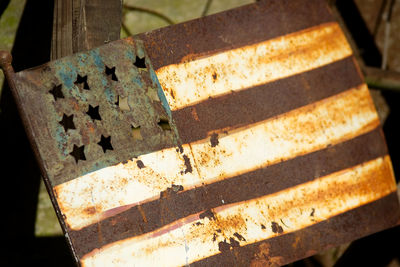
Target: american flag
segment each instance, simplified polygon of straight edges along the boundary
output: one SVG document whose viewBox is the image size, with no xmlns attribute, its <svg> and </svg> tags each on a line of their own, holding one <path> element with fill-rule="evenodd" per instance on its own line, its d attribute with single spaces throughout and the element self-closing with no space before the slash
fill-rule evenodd
<svg viewBox="0 0 400 267">
<path fill-rule="evenodd" d="M 395 225 L 399 221 L 400 213 L 392 167 L 376 110 L 345 36 L 323 1 L 315 0 L 279 1 L 260 2 L 211 16 L 117 41 L 95 49 L 15 74 L 27 130 L 33 133 L 33 138 L 51 196 L 74 254 L 82 266 L 243 266 L 265 266 L 282 265 L 313 254 L 322 249 L 349 241 Z"/>
</svg>

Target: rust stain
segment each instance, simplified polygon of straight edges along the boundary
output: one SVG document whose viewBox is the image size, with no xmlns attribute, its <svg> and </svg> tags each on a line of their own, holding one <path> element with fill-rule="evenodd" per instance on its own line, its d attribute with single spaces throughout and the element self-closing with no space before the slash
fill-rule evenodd
<svg viewBox="0 0 400 267">
<path fill-rule="evenodd" d="M 90 207 L 88 207 L 83 210 L 83 212 L 89 215 L 91 215 L 95 214 L 97 209 L 95 208 L 97 207 L 92 206 Z"/>
<path fill-rule="evenodd" d="M 166 190 L 160 192 L 160 199 L 167 198 L 172 195 L 184 190 L 184 187 L 182 185 L 178 185 L 172 184 L 170 188 L 169 186 Z"/>
<path fill-rule="evenodd" d="M 200 220 L 201 219 L 208 218 L 210 220 L 215 220 L 215 216 L 214 212 L 210 209 L 208 210 L 207 210 L 199 215 Z"/>
<path fill-rule="evenodd" d="M 300 236 L 296 236 L 295 239 L 295 241 L 292 245 L 293 249 L 297 249 L 298 246 L 301 240 L 301 237 Z"/>
<path fill-rule="evenodd" d="M 192 107 L 191 110 L 192 115 L 195 120 L 198 121 L 199 121 L 199 118 L 195 107 Z"/>
<path fill-rule="evenodd" d="M 271 256 L 270 253 L 270 244 L 266 242 L 264 242 L 259 245 L 258 250 L 254 255 L 252 261 L 251 259 L 250 266 L 253 267 L 277 267 L 282 265 L 283 263 L 283 257 L 277 256 Z"/>
<path fill-rule="evenodd" d="M 147 223 L 148 221 L 146 217 L 145 213 L 140 204 L 138 205 L 138 209 L 142 217 L 144 222 Z"/>
<path fill-rule="evenodd" d="M 230 237 L 228 242 L 225 238 L 224 241 L 220 241 L 218 244 L 218 248 L 220 252 L 225 252 L 233 249 L 240 246 L 240 243 L 232 237 Z"/>
<path fill-rule="evenodd" d="M 275 222 L 271 222 L 271 226 L 272 232 L 280 234 L 283 233 L 283 229 L 279 224 Z"/>
<path fill-rule="evenodd" d="M 188 173 L 194 172 L 193 171 L 189 157 L 187 155 L 183 155 L 184 163 L 186 167 L 186 169 L 184 171 L 185 174 Z"/>
<path fill-rule="evenodd" d="M 210 140 L 211 144 L 211 147 L 216 147 L 219 143 L 218 139 L 218 135 L 217 133 L 213 133 L 211 136 Z"/>
<path fill-rule="evenodd" d="M 240 234 L 236 232 L 233 234 L 239 241 L 246 241 L 246 239 Z"/>
<path fill-rule="evenodd" d="M 138 168 L 143 169 L 141 168 L 145 168 L 145 166 L 143 162 L 141 160 L 137 160 L 136 163 L 138 167 Z"/>
</svg>

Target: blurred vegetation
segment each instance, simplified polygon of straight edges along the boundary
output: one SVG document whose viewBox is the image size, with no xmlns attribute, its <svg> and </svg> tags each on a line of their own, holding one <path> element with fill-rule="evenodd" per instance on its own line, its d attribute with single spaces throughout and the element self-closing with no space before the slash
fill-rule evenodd
<svg viewBox="0 0 400 267">
<path fill-rule="evenodd" d="M 203 15 L 209 15 L 250 3 L 255 2 L 254 0 L 199 0 L 195 1 L 191 0 L 124 0 L 124 7 L 137 7 L 149 10 L 154 11 L 167 17 L 175 23 L 178 23 L 200 17 Z M 149 31 L 170 25 L 166 20 L 159 16 L 142 10 L 132 11 L 127 8 L 123 9 L 124 14 L 123 23 L 126 27 L 126 30 L 122 29 L 121 36 L 122 38 L 126 36 Z"/>
<path fill-rule="evenodd" d="M 22 14 L 25 4 L 25 0 L 12 0 L 8 5 L 3 14 L 0 13 L 0 50 L 11 51 L 20 18 Z M 3 86 L 4 76 L 0 70 L 0 96 L 1 92 Z M 0 0 L 0 7 L 6 6 L 7 1 Z M 0 10 L 1 13 L 1 7 Z"/>
</svg>

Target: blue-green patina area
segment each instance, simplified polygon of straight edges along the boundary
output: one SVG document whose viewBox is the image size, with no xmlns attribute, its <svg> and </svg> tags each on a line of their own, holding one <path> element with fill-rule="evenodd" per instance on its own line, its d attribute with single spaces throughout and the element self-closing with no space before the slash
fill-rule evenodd
<svg viewBox="0 0 400 267">
<path fill-rule="evenodd" d="M 119 40 L 86 52 L 80 53 L 51 62 L 34 70 L 26 70 L 26 75 L 22 74 L 31 85 L 38 86 L 37 90 L 30 90 L 38 93 L 31 114 L 27 114 L 32 120 L 34 135 L 38 137 L 36 141 L 47 170 L 48 176 L 51 181 L 52 185 L 60 184 L 106 167 L 130 160 L 141 155 L 150 153 L 170 147 L 177 147 L 179 143 L 178 133 L 171 116 L 171 110 L 141 40 Z M 112 149 L 104 150 L 100 143 L 102 137 L 110 137 Z M 73 152 L 77 148 L 83 148 L 84 158 L 76 158 Z M 146 67 L 140 67 L 135 65 L 137 58 L 145 58 Z M 62 94 L 57 97 L 50 92 L 60 85 Z M 161 118 L 165 124 L 166 116 L 171 128 L 160 127 Z M 63 119 L 65 114 L 68 118 L 69 124 L 72 116 L 73 126 L 67 126 Z M 90 110 L 97 109 L 98 114 L 94 117 Z M 39 73 L 41 78 L 33 78 Z"/>
<path fill-rule="evenodd" d="M 68 134 L 66 133 L 61 125 L 57 125 L 55 129 L 56 133 L 55 137 L 57 142 L 58 148 L 61 152 L 64 157 L 68 156 L 69 152 L 67 149 L 68 141 Z"/>
<path fill-rule="evenodd" d="M 130 49 L 126 51 L 125 54 L 128 59 L 132 61 L 130 62 L 134 62 L 136 57 L 135 53 Z"/>
<path fill-rule="evenodd" d="M 66 88 L 71 89 L 74 87 L 74 83 L 76 79 L 77 75 L 77 69 L 74 65 L 69 62 L 61 61 L 56 61 L 54 64 L 56 71 L 57 76 L 60 78 L 60 81 Z"/>
<path fill-rule="evenodd" d="M 170 108 L 167 100 L 161 86 L 159 82 L 156 74 L 152 66 L 150 59 L 146 54 L 145 49 L 142 42 L 138 40 L 136 40 L 136 53 L 138 57 L 143 58 L 141 57 L 146 57 L 146 59 L 148 70 L 147 70 L 150 76 L 151 82 L 152 80 L 152 87 L 156 88 L 157 94 L 161 103 L 169 118 L 172 119 L 171 109 Z M 127 57 L 131 59 L 134 63 L 136 56 L 133 51 L 129 50 L 126 53 Z M 141 82 L 140 76 L 135 76 L 131 79 L 140 86 L 142 87 L 143 85 L 142 80 Z"/>
<path fill-rule="evenodd" d="M 87 64 L 87 55 L 84 56 L 80 54 L 77 58 L 77 63 L 73 61 L 68 58 L 63 60 L 57 61 L 54 62 L 54 66 L 56 70 L 57 77 L 58 77 L 61 83 L 66 90 L 64 92 L 67 96 L 70 95 L 78 101 L 82 102 L 86 102 L 87 100 L 86 96 L 80 92 L 78 87 L 74 84 L 77 79 L 77 75 L 81 73 L 80 69 L 84 69 Z"/>
<path fill-rule="evenodd" d="M 156 74 L 154 70 L 151 68 L 149 72 L 150 72 L 150 76 L 153 82 L 153 86 L 156 86 L 157 90 L 157 93 L 160 100 L 164 109 L 166 112 L 169 118 L 172 119 L 172 115 L 171 110 L 165 95 L 159 82 Z"/>
<path fill-rule="evenodd" d="M 89 51 L 90 56 L 92 57 L 93 61 L 99 72 L 104 71 L 104 64 L 102 60 L 101 56 L 99 52 L 99 49 L 96 49 Z"/>
</svg>

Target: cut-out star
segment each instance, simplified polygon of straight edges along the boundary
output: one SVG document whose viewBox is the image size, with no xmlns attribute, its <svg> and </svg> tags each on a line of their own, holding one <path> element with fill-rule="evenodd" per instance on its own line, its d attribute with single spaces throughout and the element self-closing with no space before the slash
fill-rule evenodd
<svg viewBox="0 0 400 267">
<path fill-rule="evenodd" d="M 105 66 L 105 74 L 109 76 L 110 75 L 111 75 L 111 79 L 114 81 L 118 81 L 118 79 L 115 73 L 116 67 L 109 68 L 108 66 Z"/>
<path fill-rule="evenodd" d="M 54 96 L 54 100 L 57 101 L 58 98 L 64 98 L 64 96 L 62 92 L 62 85 L 60 84 L 61 85 L 56 85 L 48 92 L 50 93 Z"/>
<path fill-rule="evenodd" d="M 93 121 L 96 120 L 101 120 L 101 117 L 99 113 L 99 106 L 94 107 L 90 105 L 89 104 L 89 109 L 86 114 L 87 114 L 91 117 Z"/>
<path fill-rule="evenodd" d="M 74 157 L 74 158 L 76 162 L 77 164 L 79 160 L 86 160 L 86 158 L 84 152 L 84 145 L 83 145 L 79 147 L 74 144 L 72 152 L 70 153 L 69 154 Z"/>
<path fill-rule="evenodd" d="M 83 89 L 88 90 L 90 90 L 89 86 L 87 82 L 87 75 L 83 76 L 80 76 L 78 73 L 76 81 L 75 80 L 74 84 L 78 85 L 83 83 Z"/>
<path fill-rule="evenodd" d="M 135 61 L 134 65 L 138 68 L 146 68 L 145 61 L 145 57 L 139 58 L 137 55 Z"/>
<path fill-rule="evenodd" d="M 96 143 L 102 147 L 104 153 L 106 153 L 106 150 L 113 150 L 113 148 L 111 144 L 111 136 L 105 137 L 103 136 L 105 135 L 101 135 L 101 139 L 100 142 Z"/>
<path fill-rule="evenodd" d="M 73 117 L 74 115 L 67 116 L 66 114 L 63 114 L 63 117 L 61 121 L 59 121 L 59 125 L 60 123 L 64 128 L 65 132 L 66 132 L 70 129 L 76 129 L 73 121 Z"/>
</svg>

